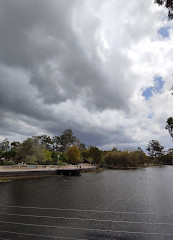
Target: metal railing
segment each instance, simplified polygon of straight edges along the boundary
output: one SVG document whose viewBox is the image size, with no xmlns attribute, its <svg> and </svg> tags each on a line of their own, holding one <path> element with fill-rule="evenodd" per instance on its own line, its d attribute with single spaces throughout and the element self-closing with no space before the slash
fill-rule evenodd
<svg viewBox="0 0 173 240">
<path fill-rule="evenodd" d="M 70 164 L 66 165 L 62 165 L 64 166 L 58 165 L 14 165 L 4 166 L 0 166 L 0 171 L 10 170 L 12 171 L 23 170 L 27 171 L 25 170 L 51 170 L 62 169 L 66 170 L 65 169 L 69 170 L 86 169 L 95 169 L 96 167 L 95 165 L 83 164 L 73 165 Z"/>
</svg>

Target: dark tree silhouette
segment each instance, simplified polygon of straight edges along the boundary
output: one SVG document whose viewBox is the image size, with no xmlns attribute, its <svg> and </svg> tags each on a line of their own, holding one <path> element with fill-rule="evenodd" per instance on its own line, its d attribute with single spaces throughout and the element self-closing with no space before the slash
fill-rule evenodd
<svg viewBox="0 0 173 240">
<path fill-rule="evenodd" d="M 170 90 L 172 95 L 173 95 L 173 88 L 172 86 Z"/>
<path fill-rule="evenodd" d="M 169 117 L 166 122 L 167 123 L 165 129 L 166 127 L 166 131 L 167 129 L 169 133 L 172 138 L 173 141 L 173 117 Z"/>
<path fill-rule="evenodd" d="M 162 5 L 164 5 L 168 10 L 168 18 L 169 20 L 173 19 L 173 0 L 154 0 L 155 3 L 161 6 Z"/>
</svg>

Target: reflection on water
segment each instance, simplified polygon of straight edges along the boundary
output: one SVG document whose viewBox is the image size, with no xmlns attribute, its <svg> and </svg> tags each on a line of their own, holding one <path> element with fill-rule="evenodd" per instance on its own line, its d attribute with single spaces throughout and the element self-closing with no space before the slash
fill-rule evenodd
<svg viewBox="0 0 173 240">
<path fill-rule="evenodd" d="M 17 239 L 54 239 L 69 239 L 69 238 L 94 240 L 111 239 L 127 240 L 144 239 L 164 240 L 173 239 L 173 190 L 172 186 L 173 180 L 173 166 L 165 166 L 133 170 L 108 170 L 98 173 L 90 173 L 75 177 L 67 177 L 59 176 L 43 178 L 19 180 L 9 183 L 1 183 L 0 186 L 0 238 Z M 8 206 L 13 206 L 36 207 L 33 208 L 5 207 Z M 93 211 L 75 211 L 77 210 L 95 210 Z"/>
</svg>

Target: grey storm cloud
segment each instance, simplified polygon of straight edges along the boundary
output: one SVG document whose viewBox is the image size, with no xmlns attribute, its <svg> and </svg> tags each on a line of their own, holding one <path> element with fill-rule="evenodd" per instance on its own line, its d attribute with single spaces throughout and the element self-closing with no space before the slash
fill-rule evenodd
<svg viewBox="0 0 173 240">
<path fill-rule="evenodd" d="M 119 1 L 93 0 L 0 0 L 0 124 L 1 138 L 8 136 L 14 138 L 46 133 L 53 135 L 59 134 L 67 128 L 71 128 L 81 140 L 89 144 L 101 146 L 111 143 L 133 143 L 133 139 L 130 135 L 128 129 L 124 128 L 119 114 L 127 118 L 135 87 L 139 83 L 131 68 L 131 61 L 124 52 L 133 42 L 133 38 L 139 40 L 143 38 L 147 31 L 148 23 L 151 19 L 138 21 L 138 14 L 134 14 L 134 7 L 142 8 L 139 4 L 134 1 L 128 3 L 125 17 L 118 15 L 114 23 L 115 15 L 119 13 L 119 9 L 123 12 L 125 0 L 118 4 Z M 104 117 L 111 110 L 115 120 L 111 119 L 111 124 L 106 124 L 109 120 Z M 149 0 L 141 6 L 147 15 Z M 133 21 L 127 21 L 130 13 L 134 16 Z M 134 21 L 140 23 L 135 26 Z M 105 15 L 109 14 L 108 19 Z M 153 31 L 151 27 L 149 31 Z"/>
<path fill-rule="evenodd" d="M 107 77 L 104 77 L 99 66 L 99 60 L 96 55 L 92 61 L 89 61 L 83 48 L 78 40 L 73 28 L 73 12 L 75 8 L 76 1 L 49 1 L 39 0 L 35 1 L 31 0 L 19 1 L 20 0 L 10 1 L 0 1 L 1 12 L 0 13 L 0 30 L 1 34 L 0 51 L 0 56 L 1 64 L 6 65 L 12 68 L 22 68 L 30 76 L 30 83 L 37 88 L 38 96 L 42 98 L 45 104 L 58 103 L 65 101 L 68 99 L 74 99 L 84 92 L 86 107 L 95 107 L 100 109 L 109 108 L 122 108 L 125 104 L 123 94 L 116 94 L 110 90 Z M 93 38 L 99 24 L 99 20 L 93 18 L 93 28 L 91 38 Z M 116 83 L 120 79 L 114 79 L 114 86 L 116 89 Z M 16 78 L 14 81 L 18 81 Z"/>
</svg>

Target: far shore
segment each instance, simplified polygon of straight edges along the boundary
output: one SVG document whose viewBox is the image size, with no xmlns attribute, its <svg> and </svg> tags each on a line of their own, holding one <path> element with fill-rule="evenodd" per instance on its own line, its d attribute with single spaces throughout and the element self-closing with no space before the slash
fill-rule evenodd
<svg viewBox="0 0 173 240">
<path fill-rule="evenodd" d="M 137 169 L 151 167 L 159 166 L 157 167 L 165 166 L 162 164 L 145 164 L 147 165 L 140 164 L 142 165 L 134 166 L 125 167 L 119 166 L 109 166 L 106 168 L 111 169 L 124 170 Z"/>
</svg>

